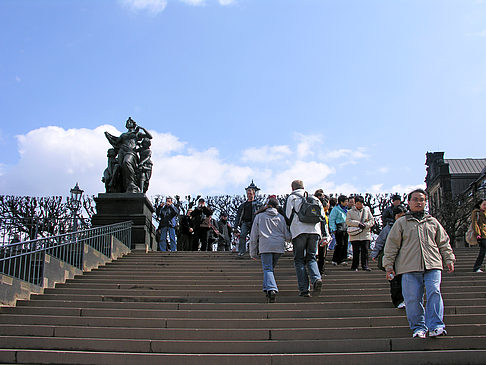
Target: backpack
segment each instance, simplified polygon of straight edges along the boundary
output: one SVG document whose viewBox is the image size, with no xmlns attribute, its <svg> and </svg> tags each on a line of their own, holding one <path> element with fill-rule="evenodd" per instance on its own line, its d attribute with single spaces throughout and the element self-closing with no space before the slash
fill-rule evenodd
<svg viewBox="0 0 486 365">
<path fill-rule="evenodd" d="M 292 214 L 290 218 L 290 223 L 292 220 L 295 212 L 300 222 L 305 223 L 310 223 L 314 224 L 319 223 L 325 220 L 324 216 L 322 214 L 322 207 L 319 200 L 315 196 L 311 195 L 309 196 L 307 192 L 302 195 L 293 192 L 293 194 L 301 198 L 301 206 L 298 212 L 292 211 Z"/>
</svg>

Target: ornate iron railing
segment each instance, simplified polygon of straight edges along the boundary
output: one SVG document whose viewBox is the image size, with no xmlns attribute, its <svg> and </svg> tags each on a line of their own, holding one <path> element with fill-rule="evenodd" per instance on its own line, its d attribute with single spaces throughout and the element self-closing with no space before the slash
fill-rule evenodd
<svg viewBox="0 0 486 365">
<path fill-rule="evenodd" d="M 82 270 L 83 264 L 84 244 L 88 245 L 108 257 L 111 257 L 111 241 L 112 237 L 116 238 L 129 248 L 131 245 L 131 230 L 132 222 L 124 222 L 105 226 L 97 227 L 70 233 L 17 243 L 13 243 L 0 247 L 0 272 L 7 275 L 38 285 L 42 285 L 44 274 L 44 260 L 46 254 L 50 255 Z"/>
</svg>

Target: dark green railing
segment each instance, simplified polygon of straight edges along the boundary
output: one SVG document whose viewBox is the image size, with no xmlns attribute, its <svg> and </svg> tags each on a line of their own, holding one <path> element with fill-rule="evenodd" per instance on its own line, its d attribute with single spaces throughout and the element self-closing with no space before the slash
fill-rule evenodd
<svg viewBox="0 0 486 365">
<path fill-rule="evenodd" d="M 10 244 L 0 247 L 0 272 L 18 279 L 32 283 L 36 285 L 42 285 L 44 274 L 44 263 L 46 253 L 56 258 L 82 270 L 83 266 L 84 244 L 85 244 L 100 252 L 106 256 L 111 257 L 111 243 L 112 237 L 116 238 L 126 246 L 130 248 L 131 244 L 131 230 L 132 222 L 124 222 L 115 224 L 82 230 L 61 235 Z"/>
</svg>

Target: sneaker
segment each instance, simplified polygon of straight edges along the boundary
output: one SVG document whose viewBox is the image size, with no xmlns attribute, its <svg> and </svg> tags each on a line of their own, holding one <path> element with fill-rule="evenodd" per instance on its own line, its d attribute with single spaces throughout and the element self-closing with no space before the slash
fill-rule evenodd
<svg viewBox="0 0 486 365">
<path fill-rule="evenodd" d="M 429 331 L 429 336 L 432 337 L 444 336 L 448 334 L 447 333 L 445 329 L 442 327 L 440 327 L 433 330 Z"/>
<path fill-rule="evenodd" d="M 356 269 L 351 268 L 351 271 L 357 272 L 360 270 Z"/>
<path fill-rule="evenodd" d="M 339 265 L 335 262 L 333 261 L 332 261 L 332 265 L 335 266 Z"/>
<path fill-rule="evenodd" d="M 365 271 L 373 271 L 368 267 L 366 267 L 362 269 Z"/>
<path fill-rule="evenodd" d="M 323 284 L 321 279 L 318 279 L 314 282 L 313 287 L 313 291 L 317 293 L 320 293 L 322 288 L 322 284 Z"/>
<path fill-rule="evenodd" d="M 306 291 L 308 292 L 303 292 L 299 293 L 299 296 L 304 297 L 308 297 L 312 296 L 310 294 L 310 292 Z"/>
<path fill-rule="evenodd" d="M 267 293 L 268 303 L 275 303 L 276 299 L 276 291 L 272 290 L 269 290 Z"/>
<path fill-rule="evenodd" d="M 424 330 L 418 330 L 414 332 L 412 337 L 414 338 L 418 337 L 419 338 L 426 338 L 426 331 Z"/>
<path fill-rule="evenodd" d="M 482 273 L 484 272 L 480 269 L 478 269 L 473 272 Z"/>
<path fill-rule="evenodd" d="M 342 262 L 338 265 L 347 266 L 348 264 L 348 263 L 344 261 Z"/>
<path fill-rule="evenodd" d="M 406 306 L 405 302 L 400 302 L 402 303 L 398 304 L 397 308 L 400 309 L 407 307 Z"/>
</svg>

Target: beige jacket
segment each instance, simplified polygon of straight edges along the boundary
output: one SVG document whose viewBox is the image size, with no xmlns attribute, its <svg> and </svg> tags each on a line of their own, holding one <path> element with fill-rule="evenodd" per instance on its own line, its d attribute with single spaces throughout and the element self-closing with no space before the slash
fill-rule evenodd
<svg viewBox="0 0 486 365">
<path fill-rule="evenodd" d="M 449 242 L 449 238 L 446 232 L 437 219 L 427 214 L 419 221 L 410 212 L 397 220 L 390 231 L 387 238 L 384 251 L 383 265 L 387 271 L 394 270 L 396 274 L 401 274 L 411 272 L 423 271 L 433 269 L 443 269 L 443 264 L 447 265 L 451 263 L 455 262 L 455 257 Z"/>
<path fill-rule="evenodd" d="M 346 217 L 346 223 L 348 227 L 358 227 L 361 220 L 365 226 L 362 232 L 358 234 L 353 236 L 349 234 L 349 241 L 353 242 L 354 241 L 371 240 L 371 228 L 374 224 L 374 218 L 368 206 L 364 206 L 360 211 L 355 207 L 348 211 Z M 363 221 L 362 218 L 363 214 L 364 216 Z"/>
</svg>

